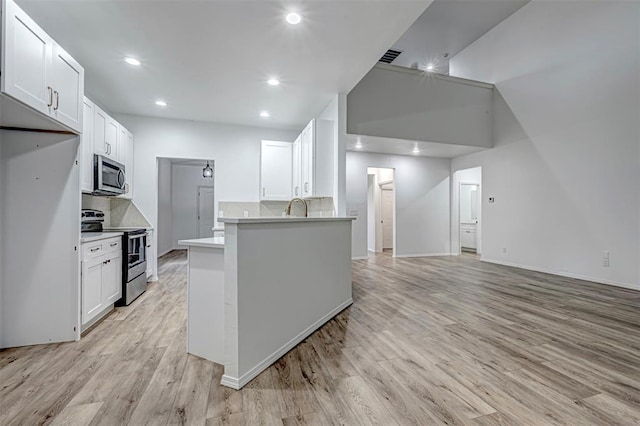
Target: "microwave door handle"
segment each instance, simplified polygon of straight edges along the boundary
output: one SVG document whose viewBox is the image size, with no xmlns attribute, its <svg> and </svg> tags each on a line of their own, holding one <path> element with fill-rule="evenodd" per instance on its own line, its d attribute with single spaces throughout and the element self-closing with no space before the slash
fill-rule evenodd
<svg viewBox="0 0 640 426">
<path fill-rule="evenodd" d="M 118 171 L 118 175 L 117 179 L 118 183 L 118 186 L 122 189 L 124 188 L 125 180 L 124 173 L 120 168 Z"/>
</svg>

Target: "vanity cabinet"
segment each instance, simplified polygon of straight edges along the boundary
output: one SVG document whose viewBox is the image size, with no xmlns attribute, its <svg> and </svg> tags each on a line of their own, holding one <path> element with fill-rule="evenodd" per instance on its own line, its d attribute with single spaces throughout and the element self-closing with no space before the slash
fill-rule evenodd
<svg viewBox="0 0 640 426">
<path fill-rule="evenodd" d="M 113 308 L 113 304 L 122 297 L 122 237 L 113 238 L 81 244 L 82 256 L 81 289 L 81 324 L 85 326 L 96 321 L 100 317 L 105 315 Z"/>
<path fill-rule="evenodd" d="M 461 248 L 465 249 L 469 249 L 476 250 L 477 248 L 477 235 L 476 224 L 466 223 L 462 223 L 460 229 Z"/>
<path fill-rule="evenodd" d="M 34 22 L 13 0 L 4 0 L 2 4 L 2 66 L 0 84 L 2 93 L 16 100 L 30 109 L 76 133 L 81 133 L 83 114 L 82 101 L 84 90 L 84 68 Z M 22 113 L 21 124 L 3 123 L 7 125 L 28 126 L 28 121 Z M 3 111 L 3 115 L 13 116 L 14 114 Z"/>
</svg>

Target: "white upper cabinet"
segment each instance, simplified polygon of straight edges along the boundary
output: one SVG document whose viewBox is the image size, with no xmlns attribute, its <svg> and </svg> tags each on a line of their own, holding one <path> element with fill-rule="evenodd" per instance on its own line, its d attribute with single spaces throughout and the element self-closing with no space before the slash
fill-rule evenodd
<svg viewBox="0 0 640 426">
<path fill-rule="evenodd" d="M 125 166 L 125 192 L 121 197 L 123 198 L 132 199 L 132 195 L 133 186 L 132 182 L 133 176 L 133 135 L 124 127 L 120 126 L 119 130 L 118 147 L 118 161 Z"/>
<path fill-rule="evenodd" d="M 298 136 L 294 142 L 292 148 L 292 193 L 293 197 L 302 197 L 302 189 L 301 162 L 301 136 Z"/>
<path fill-rule="evenodd" d="M 291 199 L 292 181 L 292 143 L 288 142 L 262 141 L 261 158 L 261 187 L 260 200 L 287 200 Z"/>
<path fill-rule="evenodd" d="M 93 138 L 94 131 L 93 127 L 94 123 L 94 104 L 86 96 L 83 100 L 83 132 L 81 136 L 80 151 L 81 149 L 80 162 L 80 179 L 81 191 L 84 192 L 91 193 L 94 189 L 94 162 L 93 157 L 94 153 Z"/>
<path fill-rule="evenodd" d="M 305 198 L 312 197 L 325 197 L 332 196 L 333 192 L 333 121 L 314 119 L 305 127 L 300 136 L 300 172 L 301 196 Z"/>
<path fill-rule="evenodd" d="M 102 155 L 119 162 L 118 153 L 119 124 L 103 110 L 96 105 L 94 108 L 94 121 L 93 125 L 94 129 L 94 141 L 93 139 L 94 150 L 96 154 Z"/>
<path fill-rule="evenodd" d="M 50 37 L 12 0 L 4 0 L 2 14 L 2 59 L 1 92 L 18 101 L 48 118 L 77 133 L 82 132 L 82 100 L 84 89 L 84 69 Z M 19 116 L 20 126 L 28 126 L 28 117 Z M 4 122 L 6 117 L 14 117 L 11 111 L 5 112 L 3 108 L 3 124 L 12 124 Z M 41 121 L 35 117 L 33 122 L 37 127 Z"/>
<path fill-rule="evenodd" d="M 83 113 L 84 71 L 77 61 L 76 61 L 58 45 L 54 43 L 53 50 L 53 60 L 52 64 L 53 72 L 53 77 L 51 86 L 54 88 L 54 98 L 52 104 L 53 114 L 58 121 L 67 126 L 74 129 L 81 129 Z"/>
<path fill-rule="evenodd" d="M 133 191 L 133 176 L 134 160 L 133 156 L 134 148 L 133 144 L 134 139 L 133 134 L 98 106 L 84 96 L 83 103 L 83 133 L 81 137 L 81 191 L 89 193 L 94 192 L 94 154 L 103 155 L 125 166 L 125 193 L 119 197 L 123 198 L 132 199 Z"/>
</svg>

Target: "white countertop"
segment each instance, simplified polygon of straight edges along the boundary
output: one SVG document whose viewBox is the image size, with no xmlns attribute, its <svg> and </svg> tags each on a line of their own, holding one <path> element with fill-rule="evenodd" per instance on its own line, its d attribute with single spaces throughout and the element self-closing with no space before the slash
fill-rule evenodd
<svg viewBox="0 0 640 426">
<path fill-rule="evenodd" d="M 242 224 L 276 223 L 301 222 L 321 222 L 340 221 L 355 220 L 357 217 L 260 217 L 238 218 L 219 218 L 218 221 L 223 223 Z"/>
<path fill-rule="evenodd" d="M 224 248 L 224 237 L 211 237 L 207 238 L 203 238 L 184 240 L 179 240 L 177 244 L 184 246 L 192 246 L 210 248 Z"/>
<path fill-rule="evenodd" d="M 121 237 L 123 234 L 123 232 L 82 232 L 81 235 L 80 242 L 83 243 L 106 239 L 117 237 Z"/>
</svg>

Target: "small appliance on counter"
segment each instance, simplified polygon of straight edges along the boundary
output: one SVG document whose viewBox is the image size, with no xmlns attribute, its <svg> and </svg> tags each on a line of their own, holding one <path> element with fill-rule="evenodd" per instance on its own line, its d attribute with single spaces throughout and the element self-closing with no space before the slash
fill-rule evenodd
<svg viewBox="0 0 640 426">
<path fill-rule="evenodd" d="M 103 227 L 104 217 L 104 213 L 99 210 L 83 209 L 81 213 L 81 232 L 122 232 L 123 263 L 122 274 L 122 299 L 115 304 L 121 306 L 128 305 L 132 302 L 146 290 L 147 283 L 146 280 L 147 257 L 146 248 L 146 228 L 125 228 L 111 229 Z"/>
</svg>

